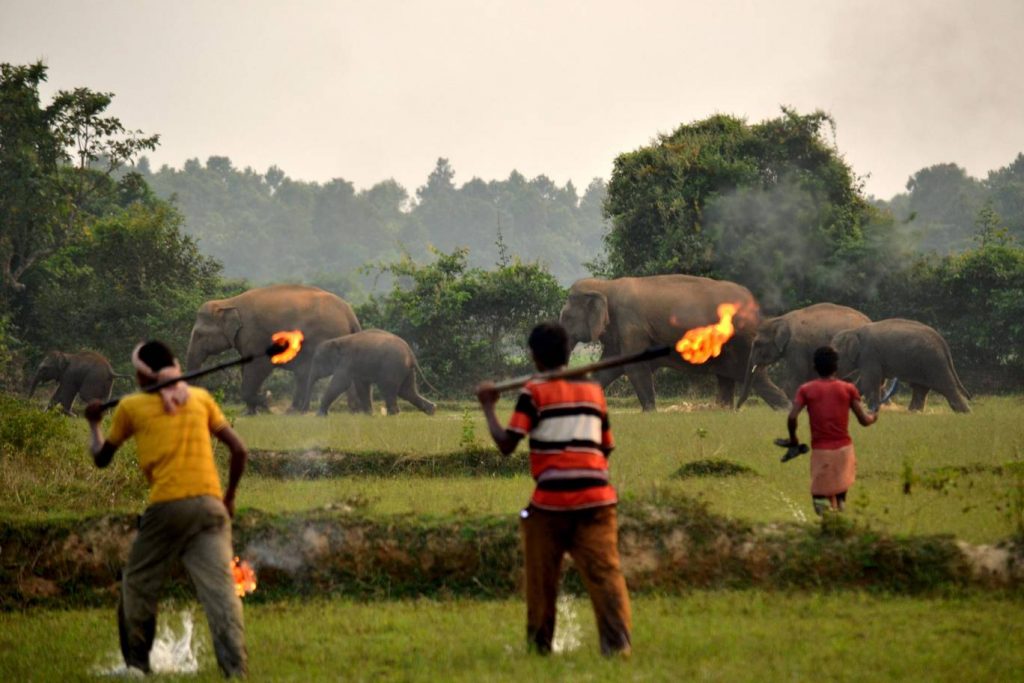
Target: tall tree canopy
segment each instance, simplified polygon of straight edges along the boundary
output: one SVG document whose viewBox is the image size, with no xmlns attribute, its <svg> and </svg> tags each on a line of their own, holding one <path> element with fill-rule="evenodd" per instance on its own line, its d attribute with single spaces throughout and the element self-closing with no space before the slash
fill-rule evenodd
<svg viewBox="0 0 1024 683">
<path fill-rule="evenodd" d="M 126 129 L 118 118 L 104 115 L 114 96 L 81 88 L 58 92 L 49 105 L 42 106 L 38 86 L 47 78 L 47 66 L 39 62 L 26 66 L 0 64 L 0 237 L 0 274 L 5 302 L 13 292 L 25 291 L 23 276 L 43 260 L 81 235 L 87 221 L 104 210 L 112 196 L 137 184 L 136 177 L 121 178 L 120 189 L 111 177 L 113 173 L 143 150 L 155 148 L 159 136 L 145 136 L 139 131 Z"/>
<path fill-rule="evenodd" d="M 752 125 L 737 117 L 718 115 L 683 126 L 644 147 L 616 158 L 605 207 L 612 228 L 606 237 L 607 259 L 599 269 L 611 276 L 687 273 L 734 279 L 748 286 L 771 308 L 779 309 L 849 293 L 870 284 L 872 259 L 880 253 L 890 221 L 862 197 L 861 183 L 824 134 L 834 125 L 831 116 L 820 111 L 805 115 L 784 108 L 781 116 Z"/>
</svg>

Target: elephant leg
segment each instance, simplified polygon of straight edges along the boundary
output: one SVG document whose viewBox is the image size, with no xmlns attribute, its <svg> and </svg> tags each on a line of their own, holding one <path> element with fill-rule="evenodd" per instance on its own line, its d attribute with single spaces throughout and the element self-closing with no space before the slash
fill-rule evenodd
<svg viewBox="0 0 1024 683">
<path fill-rule="evenodd" d="M 645 412 L 656 410 L 655 390 L 652 369 L 648 363 L 639 363 L 628 367 L 626 374 L 641 404 L 642 410 Z"/>
<path fill-rule="evenodd" d="M 386 410 L 388 416 L 397 415 L 400 411 L 397 400 L 398 396 L 398 388 L 392 385 L 378 385 L 379 388 L 384 397 Z"/>
<path fill-rule="evenodd" d="M 766 368 L 758 368 L 753 377 L 753 387 L 758 396 L 762 398 L 773 410 L 787 410 L 791 407 L 791 402 L 787 394 L 771 381 Z M 724 405 L 731 408 L 731 402 Z"/>
<path fill-rule="evenodd" d="M 373 410 L 372 399 L 372 386 L 370 382 L 354 381 L 348 391 L 349 411 L 353 413 L 360 413 L 372 414 Z"/>
<path fill-rule="evenodd" d="M 318 415 L 322 416 L 326 416 L 331 405 L 337 397 L 346 392 L 352 383 L 348 374 L 344 371 L 340 371 L 335 373 L 321 397 Z"/>
<path fill-rule="evenodd" d="M 716 375 L 717 385 L 716 402 L 718 406 L 723 407 L 732 408 L 733 404 L 735 388 L 736 383 L 734 379 L 720 375 Z"/>
<path fill-rule="evenodd" d="M 77 392 L 75 388 L 61 381 L 51 398 L 46 410 L 52 409 L 54 405 L 61 404 L 62 410 L 66 415 L 73 416 L 72 407 Z"/>
<path fill-rule="evenodd" d="M 879 409 L 881 396 L 881 389 L 883 378 L 880 371 L 873 369 L 868 369 L 862 368 L 859 384 L 859 388 L 870 409 L 876 411 Z"/>
<path fill-rule="evenodd" d="M 292 402 L 289 412 L 296 413 L 303 413 L 309 411 L 309 384 L 315 381 L 310 376 L 310 363 L 306 362 L 297 367 L 291 368 L 294 377 L 295 383 Z"/>
<path fill-rule="evenodd" d="M 272 367 L 269 361 L 263 359 L 243 365 L 241 390 L 242 398 L 247 407 L 246 414 L 255 415 L 260 407 L 270 410 L 265 397 L 259 395 L 260 388 L 272 371 Z"/>
<path fill-rule="evenodd" d="M 411 372 L 402 384 L 398 391 L 399 396 L 413 405 L 420 410 L 428 415 L 434 415 L 437 406 L 432 402 L 419 395 L 416 381 L 415 374 Z"/>
<path fill-rule="evenodd" d="M 911 384 L 912 394 L 912 398 L 909 407 L 909 411 L 914 412 L 922 411 L 925 407 L 927 395 L 929 392 L 929 388 L 925 386 L 917 384 Z"/>
</svg>

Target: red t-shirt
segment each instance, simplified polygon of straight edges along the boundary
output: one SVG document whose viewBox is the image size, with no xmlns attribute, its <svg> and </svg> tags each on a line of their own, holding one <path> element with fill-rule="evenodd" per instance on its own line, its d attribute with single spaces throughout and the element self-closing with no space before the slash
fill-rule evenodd
<svg viewBox="0 0 1024 683">
<path fill-rule="evenodd" d="M 812 448 L 828 450 L 837 449 L 853 443 L 848 431 L 849 414 L 852 403 L 861 399 L 860 395 L 854 384 L 833 378 L 813 380 L 802 385 L 798 389 L 794 402 L 798 406 L 807 406 L 810 420 Z"/>
</svg>

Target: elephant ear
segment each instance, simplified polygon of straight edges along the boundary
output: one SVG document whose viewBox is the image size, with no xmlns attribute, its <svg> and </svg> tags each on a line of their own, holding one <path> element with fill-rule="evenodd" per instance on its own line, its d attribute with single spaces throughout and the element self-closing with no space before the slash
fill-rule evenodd
<svg viewBox="0 0 1024 683">
<path fill-rule="evenodd" d="M 782 319 L 773 323 L 773 334 L 772 338 L 774 346 L 780 355 L 784 352 L 790 340 L 791 334 L 790 325 Z"/>
<path fill-rule="evenodd" d="M 859 334 L 853 330 L 850 330 L 840 333 L 836 339 L 837 352 L 841 355 L 839 360 L 840 364 L 848 367 L 856 365 L 859 359 L 861 340 Z"/>
<path fill-rule="evenodd" d="M 230 342 L 237 347 L 236 338 L 242 326 L 241 318 L 237 308 L 231 307 L 223 307 L 218 310 L 218 315 L 221 319 L 222 327 L 225 335 Z"/>
<path fill-rule="evenodd" d="M 592 292 L 587 295 L 587 321 L 590 332 L 590 341 L 597 342 L 604 333 L 610 321 L 608 310 L 607 298 L 601 292 Z"/>
<path fill-rule="evenodd" d="M 70 360 L 66 353 L 58 351 L 54 351 L 49 355 L 51 355 L 54 367 L 59 374 L 63 374 L 67 370 Z"/>
</svg>

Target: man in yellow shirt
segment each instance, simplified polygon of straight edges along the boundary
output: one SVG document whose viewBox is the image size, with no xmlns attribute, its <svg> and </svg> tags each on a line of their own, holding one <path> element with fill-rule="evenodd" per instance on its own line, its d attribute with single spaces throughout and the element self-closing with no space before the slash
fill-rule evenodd
<svg viewBox="0 0 1024 683">
<path fill-rule="evenodd" d="M 118 616 L 121 647 L 127 666 L 150 672 L 149 654 L 154 638 L 159 594 L 173 559 L 180 557 L 193 582 L 208 619 L 217 661 L 226 676 L 244 676 L 248 672 L 241 601 L 236 594 L 232 572 L 231 520 L 237 487 L 247 461 L 248 451 L 207 391 L 178 382 L 155 393 L 136 393 L 121 400 L 114 414 L 110 431 L 104 439 L 100 426 L 102 414 L 98 400 L 90 403 L 85 412 L 91 428 L 91 450 L 97 467 L 107 467 L 117 450 L 128 438 L 135 437 L 140 467 L 150 485 L 149 504 L 139 521 L 139 529 L 124 570 Z M 151 341 L 137 347 L 131 357 L 141 389 L 182 375 L 171 349 L 159 341 Z M 231 453 L 228 487 L 222 495 L 210 438 L 211 434 L 227 446 Z"/>
</svg>

